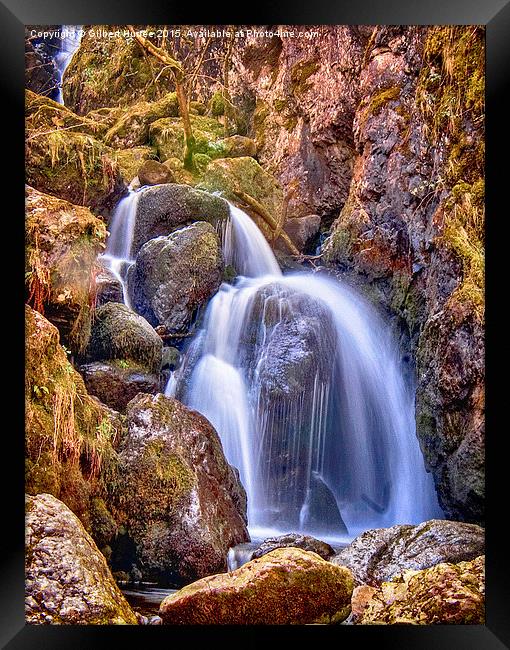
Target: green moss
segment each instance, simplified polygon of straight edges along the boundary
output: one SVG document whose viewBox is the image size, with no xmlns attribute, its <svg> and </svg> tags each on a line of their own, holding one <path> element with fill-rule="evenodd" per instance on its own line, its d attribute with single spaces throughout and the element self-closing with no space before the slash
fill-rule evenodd
<svg viewBox="0 0 510 650">
<path fill-rule="evenodd" d="M 303 94 L 312 87 L 312 84 L 307 83 L 308 78 L 314 74 L 320 67 L 320 64 L 314 59 L 303 61 L 301 61 L 293 66 L 291 70 L 290 78 L 293 92 L 297 95 Z"/>
<path fill-rule="evenodd" d="M 210 99 L 209 104 L 209 111 L 214 117 L 218 117 L 224 115 L 225 111 L 225 99 L 222 90 L 218 90 L 213 93 Z"/>
</svg>

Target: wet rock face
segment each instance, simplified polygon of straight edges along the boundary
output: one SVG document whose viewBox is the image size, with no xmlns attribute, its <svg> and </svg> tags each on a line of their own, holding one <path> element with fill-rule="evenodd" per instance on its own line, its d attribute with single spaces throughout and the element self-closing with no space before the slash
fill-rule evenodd
<svg viewBox="0 0 510 650">
<path fill-rule="evenodd" d="M 334 549 L 328 544 L 310 536 L 294 533 L 293 533 L 265 539 L 253 552 L 250 559 L 256 559 L 278 548 L 289 547 L 301 548 L 303 550 L 315 553 L 324 559 L 329 560 L 335 553 Z"/>
<path fill-rule="evenodd" d="M 123 304 L 124 300 L 122 284 L 118 278 L 111 270 L 99 263 L 98 262 L 95 278 L 95 299 L 96 307 L 99 307 L 109 302 L 115 302 Z"/>
<path fill-rule="evenodd" d="M 127 404 L 139 393 L 146 393 L 157 394 L 161 389 L 161 382 L 158 374 L 148 373 L 144 367 L 136 364 L 122 360 L 115 362 L 96 362 L 80 366 L 80 372 L 83 378 L 88 393 L 97 397 L 102 403 L 119 412 L 125 412 Z"/>
<path fill-rule="evenodd" d="M 38 94 L 50 97 L 51 99 L 56 100 L 58 96 L 58 73 L 52 56 L 51 45 L 39 42 L 25 38 L 25 87 Z M 59 47 L 55 43 L 53 47 Z"/>
<path fill-rule="evenodd" d="M 233 86 L 232 93 L 239 97 L 239 106 L 246 105 L 249 98 L 254 108 L 249 116 L 250 132 L 256 140 L 259 160 L 262 165 L 273 170 L 282 187 L 286 187 L 293 179 L 299 179 L 299 188 L 289 203 L 289 215 L 298 217 L 313 213 L 322 215 L 331 214 L 340 209 L 347 195 L 352 174 L 352 163 L 355 151 L 352 135 L 352 125 L 356 108 L 360 98 L 358 81 L 365 49 L 372 30 L 367 27 L 343 27 L 313 26 L 318 33 L 317 39 L 267 39 L 247 38 L 243 47 L 234 51 L 234 65 L 230 76 Z"/>
<path fill-rule="evenodd" d="M 355 589 L 352 597 L 353 623 L 363 625 L 386 624 L 412 624 L 417 625 L 452 624 L 465 624 L 483 625 L 485 621 L 485 557 L 482 555 L 470 562 L 461 562 L 457 564 L 441 563 L 422 571 L 406 571 L 403 576 L 389 582 L 385 582 L 377 588 L 364 585 Z"/>
<path fill-rule="evenodd" d="M 55 624 L 94 625 L 137 624 L 136 616 L 113 579 L 105 559 L 76 516 L 59 500 L 48 494 L 41 494 L 34 497 L 26 496 L 25 610 L 26 622 L 30 624 Z"/>
<path fill-rule="evenodd" d="M 153 326 L 164 325 L 167 334 L 176 334 L 184 332 L 190 324 L 195 313 L 218 289 L 222 281 L 224 265 L 219 238 L 213 226 L 205 222 L 196 222 L 165 237 L 157 237 L 144 244 L 137 255 L 135 264 L 128 271 L 128 290 L 132 304 L 138 313 L 142 314 Z"/>
<path fill-rule="evenodd" d="M 205 221 L 214 225 L 229 217 L 229 208 L 227 202 L 221 198 L 185 185 L 173 184 L 167 184 L 148 189 L 141 194 L 138 205 L 135 228 L 133 238 L 132 251 L 135 255 L 145 243 L 158 236 L 167 235 L 180 226 L 196 221 Z"/>
<path fill-rule="evenodd" d="M 128 433 L 119 452 L 121 466 L 119 486 L 116 497 L 116 517 L 125 522 L 126 535 L 131 542 L 133 556 L 118 559 L 118 569 L 125 570 L 121 562 L 135 562 L 144 578 L 180 585 L 185 584 L 204 576 L 226 570 L 227 549 L 249 539 L 246 527 L 246 495 L 235 471 L 226 462 L 218 434 L 203 416 L 189 409 L 179 402 L 159 394 L 155 396 L 139 395 L 127 405 Z M 113 546 L 113 554 L 119 556 L 118 552 Z"/>
<path fill-rule="evenodd" d="M 346 618 L 350 610 L 350 602 L 353 586 L 352 577 L 348 569 L 332 565 L 314 553 L 295 548 L 279 548 L 257 559 L 251 561 L 233 572 L 204 578 L 167 597 L 161 604 L 159 612 L 164 624 L 279 625 L 340 622 Z"/>
<path fill-rule="evenodd" d="M 347 547 L 338 553 L 331 561 L 335 564 L 348 567 L 352 572 L 358 584 L 378 585 L 382 582 L 390 580 L 406 570 L 422 570 L 443 562 L 456 563 L 463 561 L 472 560 L 485 552 L 485 532 L 481 527 L 472 524 L 442 520 L 432 520 L 416 526 L 399 525 L 388 528 L 369 530 L 359 536 Z"/>
</svg>

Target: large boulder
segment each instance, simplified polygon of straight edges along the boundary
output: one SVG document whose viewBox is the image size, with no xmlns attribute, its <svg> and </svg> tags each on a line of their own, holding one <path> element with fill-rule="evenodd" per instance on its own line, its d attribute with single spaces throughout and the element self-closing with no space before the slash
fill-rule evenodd
<svg viewBox="0 0 510 650">
<path fill-rule="evenodd" d="M 97 362 L 81 365 L 79 369 L 82 376 L 88 393 L 97 397 L 100 401 L 116 411 L 125 412 L 127 404 L 139 393 L 157 394 L 161 389 L 161 384 L 159 374 L 153 373 L 148 373 L 144 367 L 132 362 L 121 359 L 108 362 Z"/>
<path fill-rule="evenodd" d="M 117 359 L 130 360 L 145 368 L 150 372 L 157 373 L 161 370 L 162 347 L 162 340 L 147 321 L 124 304 L 110 302 L 97 308 L 89 342 L 84 354 L 86 361 L 109 361 Z"/>
<path fill-rule="evenodd" d="M 113 579 L 105 559 L 76 516 L 60 501 L 48 493 L 26 497 L 25 615 L 27 624 L 115 625 L 120 624 L 137 625 L 137 617 Z"/>
<path fill-rule="evenodd" d="M 120 435 L 122 427 L 119 416 L 87 393 L 82 378 L 69 362 L 66 352 L 60 342 L 58 330 L 38 312 L 26 305 L 25 318 L 25 491 L 30 494 L 50 493 L 64 502 L 80 519 L 86 528 L 101 545 L 106 544 L 108 535 L 101 534 L 101 540 L 96 536 L 99 519 L 93 515 L 94 504 L 105 495 L 106 487 L 105 477 L 115 468 L 115 456 L 114 445 Z"/>
<path fill-rule="evenodd" d="M 150 127 L 150 142 L 156 148 L 159 157 L 163 162 L 170 158 L 184 159 L 185 143 L 184 127 L 181 118 L 166 117 L 153 122 Z M 218 140 L 223 134 L 223 126 L 215 119 L 197 115 L 190 115 L 190 121 L 195 142 L 193 149 L 194 153 L 206 155 L 212 158 L 224 156 L 224 148 Z"/>
<path fill-rule="evenodd" d="M 165 237 L 157 237 L 144 244 L 138 253 L 135 264 L 130 267 L 128 274 L 128 290 L 131 302 L 135 310 L 142 315 L 154 326 L 164 325 L 168 334 L 184 332 L 191 322 L 196 310 L 206 302 L 218 289 L 222 281 L 224 265 L 219 238 L 214 228 L 206 222 L 198 222 L 180 229 Z"/>
<path fill-rule="evenodd" d="M 315 553 L 324 559 L 329 560 L 335 553 L 334 549 L 327 543 L 309 536 L 296 533 L 289 533 L 281 536 L 266 538 L 252 553 L 250 559 L 256 559 L 278 548 L 289 547 L 299 548 L 303 550 Z"/>
<path fill-rule="evenodd" d="M 167 235 L 180 226 L 196 221 L 205 221 L 215 225 L 229 218 L 229 207 L 227 202 L 221 198 L 185 185 L 175 184 L 163 184 L 165 185 L 151 187 L 141 192 L 138 203 L 132 246 L 132 254 L 136 254 L 147 241 L 161 235 Z"/>
<path fill-rule="evenodd" d="M 354 624 L 367 625 L 396 624 L 401 625 L 468 624 L 483 625 L 485 621 L 485 556 L 480 556 L 472 561 L 455 564 L 442 563 L 421 571 L 408 571 L 401 577 L 390 582 L 384 582 L 377 588 L 366 586 L 357 588 L 353 594 L 352 603 Z"/>
<path fill-rule="evenodd" d="M 280 548 L 248 563 L 231 573 L 206 577 L 165 598 L 161 604 L 159 612 L 164 624 L 278 625 L 324 623 L 341 623 L 350 613 L 350 601 L 353 588 L 353 580 L 349 570 L 329 563 L 316 554 L 296 548 Z"/>
<path fill-rule="evenodd" d="M 112 150 L 96 137 L 98 128 L 93 121 L 79 118 L 67 109 L 47 98 L 38 99 L 34 94 L 27 94 L 26 114 L 25 167 L 26 183 L 41 191 L 82 206 L 86 206 L 96 213 L 108 214 L 118 201 L 125 190 L 125 185 Z"/>
<path fill-rule="evenodd" d="M 130 570 L 134 562 L 144 578 L 172 584 L 182 585 L 207 575 L 227 570 L 226 560 L 228 549 L 249 539 L 246 527 L 246 496 L 238 478 L 238 473 L 226 462 L 218 434 L 204 417 L 172 398 L 140 394 L 129 403 L 127 409 L 128 432 L 119 451 L 120 468 L 118 483 L 114 497 L 116 505 L 116 520 L 124 522 L 125 535 L 117 541 L 130 551 L 124 555 L 112 546 L 117 570 Z"/>
<path fill-rule="evenodd" d="M 47 317 L 59 329 L 63 342 L 75 352 L 82 352 L 89 336 L 95 290 L 95 259 L 104 248 L 106 237 L 106 226 L 86 208 L 76 205 L 26 186 L 25 195 L 26 223 L 25 228 L 25 273 L 28 302 Z"/>
<path fill-rule="evenodd" d="M 398 525 L 388 528 L 369 530 L 363 533 L 331 560 L 333 563 L 349 567 L 358 583 L 373 585 L 390 580 L 406 570 L 420 570 L 445 562 L 454 563 L 471 560 L 484 553 L 485 545 L 485 537 L 484 530 L 476 525 L 466 523 L 443 520 L 431 520 L 416 526 L 406 525 Z"/>
</svg>

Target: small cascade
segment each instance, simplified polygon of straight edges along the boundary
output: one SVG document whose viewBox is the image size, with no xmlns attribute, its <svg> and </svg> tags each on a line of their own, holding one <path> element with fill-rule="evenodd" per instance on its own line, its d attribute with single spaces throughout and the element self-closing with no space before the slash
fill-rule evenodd
<svg viewBox="0 0 510 650">
<path fill-rule="evenodd" d="M 62 88 L 62 82 L 64 73 L 71 60 L 74 53 L 78 48 L 80 44 L 82 36 L 82 26 L 78 25 L 62 25 L 61 34 L 61 49 L 55 56 L 55 62 L 58 73 L 58 95 L 56 101 L 61 104 L 64 104 Z"/>
<path fill-rule="evenodd" d="M 118 203 L 112 215 L 110 227 L 110 234 L 107 241 L 107 247 L 105 252 L 101 257 L 102 260 L 120 282 L 122 286 L 125 304 L 130 307 L 126 284 L 127 271 L 134 261 L 131 254 L 133 236 L 136 220 L 136 215 L 141 189 L 136 191 L 130 190 L 128 195 Z"/>
<path fill-rule="evenodd" d="M 314 534 L 334 542 L 351 538 L 365 529 L 404 523 L 417 523 L 433 517 L 442 517 L 430 475 L 426 473 L 415 432 L 414 411 L 414 387 L 405 383 L 394 342 L 377 312 L 352 289 L 323 275 L 306 272 L 283 275 L 265 238 L 246 213 L 231 205 L 230 220 L 223 232 L 224 257 L 239 273 L 234 286 L 224 283 L 207 308 L 202 329 L 189 346 L 182 368 L 173 373 L 166 390 L 209 419 L 221 437 L 228 462 L 237 467 L 248 496 L 248 520 L 251 535 L 262 538 L 291 530 Z"/>
</svg>

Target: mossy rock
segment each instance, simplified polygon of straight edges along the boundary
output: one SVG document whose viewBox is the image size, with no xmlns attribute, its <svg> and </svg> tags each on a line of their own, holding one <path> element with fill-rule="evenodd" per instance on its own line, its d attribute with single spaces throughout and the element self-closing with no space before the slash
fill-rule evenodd
<svg viewBox="0 0 510 650">
<path fill-rule="evenodd" d="M 191 100 L 189 106 L 190 114 L 199 115 L 205 115 L 206 111 L 207 111 L 207 107 L 203 102 Z"/>
<path fill-rule="evenodd" d="M 27 131 L 26 146 L 26 182 L 38 190 L 69 201 L 76 205 L 86 206 L 96 213 L 108 213 L 118 201 L 125 190 L 125 185 L 118 165 L 111 149 L 95 138 L 85 133 L 59 128 L 49 131 L 42 126 Z"/>
<path fill-rule="evenodd" d="M 81 377 L 73 368 L 64 349 L 60 344 L 58 330 L 39 313 L 26 305 L 25 320 L 25 336 L 26 348 L 25 363 L 25 445 L 26 463 L 25 490 L 30 494 L 48 492 L 60 499 L 79 517 L 89 532 L 93 533 L 92 508 L 91 499 L 105 495 L 105 479 L 116 468 L 116 456 L 114 446 L 121 433 L 122 424 L 118 416 L 95 398 L 88 395 Z"/>
<path fill-rule="evenodd" d="M 254 158 L 245 156 L 233 158 L 224 158 L 212 161 L 208 166 L 201 180 L 197 187 L 210 191 L 220 191 L 227 199 L 238 203 L 242 203 L 236 193 L 240 190 L 244 192 L 260 203 L 273 218 L 278 222 L 281 216 L 283 201 L 283 193 L 274 177 L 264 170 Z"/>
<path fill-rule="evenodd" d="M 160 338 L 148 322 L 125 305 L 118 303 L 107 303 L 96 310 L 91 336 L 84 356 L 87 361 L 109 361 L 117 359 L 130 360 L 139 364 L 150 372 L 159 373 L 161 366 L 162 342 Z"/>
<path fill-rule="evenodd" d="M 162 71 L 156 84 L 154 80 L 165 66 L 152 56 L 148 56 L 144 49 L 133 39 L 129 39 L 123 35 L 116 37 L 104 37 L 97 34 L 102 30 L 109 32 L 118 29 L 126 31 L 126 26 L 104 25 L 95 25 L 91 27 L 95 33 L 91 35 L 90 30 L 84 35 L 65 72 L 63 80 L 63 95 L 65 104 L 81 116 L 93 110 L 105 107 L 125 107 L 138 102 L 141 96 L 147 101 L 154 101 L 160 99 L 162 95 L 174 88 L 170 70 Z"/>
<path fill-rule="evenodd" d="M 185 136 L 181 118 L 168 117 L 152 122 L 150 129 L 150 142 L 158 152 L 159 158 L 163 161 L 172 158 L 184 159 Z M 190 120 L 195 143 L 193 149 L 193 153 L 205 154 L 213 158 L 221 157 L 224 153 L 223 147 L 217 142 L 223 135 L 223 126 L 216 120 L 208 117 L 197 115 L 191 115 Z"/>
<path fill-rule="evenodd" d="M 150 128 L 152 123 L 162 118 L 176 118 L 178 114 L 178 105 L 176 93 L 172 92 L 153 102 L 143 101 L 124 109 L 117 120 L 104 136 L 105 143 L 114 148 L 128 148 L 148 144 Z"/>
<path fill-rule="evenodd" d="M 483 555 L 470 562 L 461 562 L 457 564 L 442 563 L 421 571 L 409 571 L 390 582 L 383 582 L 379 588 L 369 588 L 360 605 L 355 605 L 358 595 L 353 593 L 353 609 L 357 609 L 354 623 L 364 625 L 410 625 L 465 624 L 483 625 L 485 621 L 485 559 Z"/>
<path fill-rule="evenodd" d="M 113 155 L 119 167 L 123 179 L 127 186 L 129 185 L 137 175 L 140 167 L 146 160 L 153 160 L 156 156 L 156 150 L 149 146 L 140 146 L 126 149 L 114 150 Z"/>
<path fill-rule="evenodd" d="M 208 105 L 210 114 L 215 117 L 223 116 L 225 112 L 225 99 L 222 90 L 216 90 L 211 97 Z"/>
<path fill-rule="evenodd" d="M 280 548 L 251 561 L 232 572 L 206 577 L 165 598 L 161 604 L 159 612 L 164 624 L 172 625 L 181 624 L 258 625 L 299 625 L 317 623 L 341 623 L 349 614 L 351 596 L 354 584 L 350 571 L 343 567 L 333 565 L 314 553 L 296 548 Z"/>
<path fill-rule="evenodd" d="M 115 582 L 108 568 L 106 560 L 74 514 L 60 501 L 49 493 L 35 496 L 26 496 L 25 609 L 26 622 L 30 624 L 85 625 L 134 625 L 138 623 L 136 615 Z"/>
<path fill-rule="evenodd" d="M 190 187 L 186 185 L 169 183 L 164 185 L 151 187 L 142 191 L 139 198 L 131 253 L 136 254 L 147 241 L 156 237 L 169 234 L 179 227 L 197 221 L 205 221 L 215 226 L 229 217 L 229 207 L 227 202 L 219 196 L 215 196 L 207 192 Z"/>
<path fill-rule="evenodd" d="M 246 496 L 234 470 L 226 462 L 218 434 L 203 416 L 189 409 L 178 401 L 159 394 L 155 396 L 139 395 L 128 404 L 127 413 L 128 432 L 119 454 L 121 464 L 120 479 L 114 498 L 117 520 L 123 520 L 126 536 L 131 542 L 135 562 L 145 579 L 181 585 L 213 572 L 226 570 L 226 556 L 229 547 L 247 540 L 246 519 Z M 113 545 L 112 549 L 121 570 L 123 557 Z"/>
<path fill-rule="evenodd" d="M 177 230 L 171 234 L 151 239 L 143 245 L 137 255 L 135 263 L 128 271 L 128 290 L 131 303 L 138 313 L 143 315 L 153 326 L 163 325 L 167 334 L 177 334 L 186 332 L 196 313 L 218 289 L 221 283 L 224 265 L 219 237 L 214 227 L 207 222 L 196 222 L 188 226 Z"/>
<path fill-rule="evenodd" d="M 65 106 L 47 97 L 39 95 L 29 90 L 25 90 L 25 126 L 28 133 L 32 134 L 40 130 L 52 130 L 65 129 L 72 132 L 75 131 L 96 137 L 102 132 L 101 125 L 98 121 L 84 116 L 78 116 Z"/>
<path fill-rule="evenodd" d="M 26 186 L 25 196 L 26 218 L 25 277 L 28 302 L 44 314 L 58 328 L 63 341 L 73 352 L 79 353 L 83 351 L 89 337 L 95 291 L 95 262 L 98 254 L 104 249 L 106 237 L 105 224 L 84 207 L 78 206 Z"/>
</svg>

